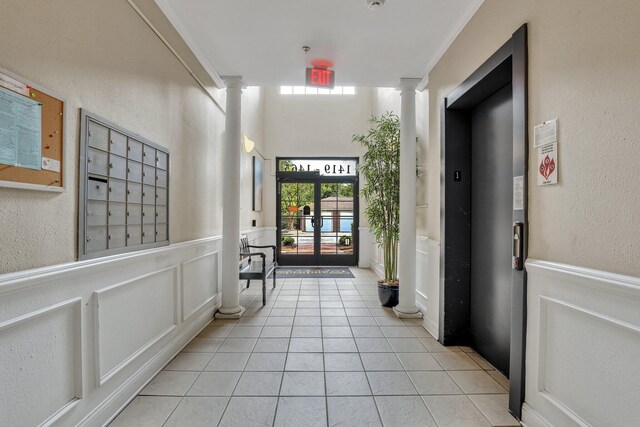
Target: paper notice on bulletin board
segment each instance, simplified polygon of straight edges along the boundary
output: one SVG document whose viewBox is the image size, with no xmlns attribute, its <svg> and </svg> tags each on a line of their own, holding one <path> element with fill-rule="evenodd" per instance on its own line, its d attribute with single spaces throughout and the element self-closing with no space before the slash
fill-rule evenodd
<svg viewBox="0 0 640 427">
<path fill-rule="evenodd" d="M 558 163 L 557 142 L 548 144 L 537 147 L 538 173 L 538 185 L 541 186 L 557 184 L 558 180 Z"/>
<path fill-rule="evenodd" d="M 8 89 L 12 91 L 23 95 L 29 97 L 29 86 L 26 85 L 13 78 L 1 73 L 0 74 L 0 86 Z"/>
<path fill-rule="evenodd" d="M 4 164 L 26 168 L 40 170 L 42 166 L 42 141 L 41 137 L 42 117 L 42 105 L 38 102 L 9 90 L 0 86 L 0 164 Z"/>
</svg>

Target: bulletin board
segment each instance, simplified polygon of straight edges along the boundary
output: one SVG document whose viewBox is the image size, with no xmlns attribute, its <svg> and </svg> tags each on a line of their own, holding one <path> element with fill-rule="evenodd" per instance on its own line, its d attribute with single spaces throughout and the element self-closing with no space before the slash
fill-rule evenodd
<svg viewBox="0 0 640 427">
<path fill-rule="evenodd" d="M 64 131 L 63 127 L 64 117 L 64 102 L 54 96 L 48 91 L 42 88 L 36 87 L 25 80 L 7 71 L 0 69 L 0 90 L 13 92 L 37 102 L 41 104 L 41 156 L 42 164 L 36 169 L 0 163 L 0 187 L 8 187 L 37 190 L 58 191 L 64 191 L 63 180 L 64 167 L 63 156 Z"/>
</svg>

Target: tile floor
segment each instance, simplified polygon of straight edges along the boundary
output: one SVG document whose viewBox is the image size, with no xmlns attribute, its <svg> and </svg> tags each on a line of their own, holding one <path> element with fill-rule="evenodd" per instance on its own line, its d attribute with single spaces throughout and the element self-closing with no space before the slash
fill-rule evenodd
<svg viewBox="0 0 640 427">
<path fill-rule="evenodd" d="M 282 279 L 268 297 L 267 305 L 262 307 L 259 283 L 241 293 L 241 303 L 249 309 L 240 321 L 215 320 L 157 375 L 113 422 L 110 426 L 328 426 L 519 426 L 507 411 L 507 380 L 471 349 L 464 347 L 442 347 L 421 325 L 421 320 L 399 320 L 391 310 L 380 307 L 375 286 L 376 277 L 370 270 L 352 269 L 356 279 Z"/>
</svg>

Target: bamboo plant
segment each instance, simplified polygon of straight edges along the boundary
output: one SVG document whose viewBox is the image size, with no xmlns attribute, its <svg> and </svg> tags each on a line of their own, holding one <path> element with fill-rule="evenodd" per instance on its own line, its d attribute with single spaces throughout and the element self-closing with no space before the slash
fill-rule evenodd
<svg viewBox="0 0 640 427">
<path fill-rule="evenodd" d="M 400 121 L 398 116 L 391 112 L 387 112 L 379 117 L 373 116 L 369 120 L 371 127 L 366 135 L 353 135 L 353 141 L 363 146 L 366 150 L 358 169 L 365 180 L 362 193 L 367 203 L 365 211 L 371 229 L 375 235 L 378 245 L 382 247 L 384 256 L 384 278 L 383 283 L 390 285 L 398 285 L 397 264 L 399 233 L 399 202 L 400 172 L 399 168 L 400 152 Z"/>
</svg>

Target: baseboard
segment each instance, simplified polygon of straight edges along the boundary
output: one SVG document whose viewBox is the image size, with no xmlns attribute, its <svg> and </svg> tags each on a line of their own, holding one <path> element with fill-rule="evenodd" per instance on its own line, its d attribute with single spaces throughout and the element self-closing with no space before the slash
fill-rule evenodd
<svg viewBox="0 0 640 427">
<path fill-rule="evenodd" d="M 373 260 L 370 264 L 371 271 L 372 270 L 379 278 L 384 278 L 384 266 L 374 261 Z"/>
<path fill-rule="evenodd" d="M 425 317 L 423 323 L 423 327 L 436 339 L 438 339 L 439 331 L 439 325 L 431 319 Z"/>
<path fill-rule="evenodd" d="M 417 299 L 416 300 L 416 305 L 418 309 L 422 314 L 424 317 L 426 314 L 426 306 L 423 304 Z"/>
<path fill-rule="evenodd" d="M 552 427 L 554 426 L 550 423 L 536 411 L 532 408 L 525 402 L 522 407 L 522 417 L 521 424 L 525 427 Z"/>
<path fill-rule="evenodd" d="M 112 421 L 165 366 L 196 336 L 213 320 L 213 313 L 221 306 L 219 301 L 213 306 L 198 317 L 191 325 L 178 335 L 165 347 L 157 353 L 118 388 L 106 398 L 77 425 L 79 426 L 101 426 L 106 425 Z M 138 384 L 142 381 L 142 385 Z"/>
</svg>

